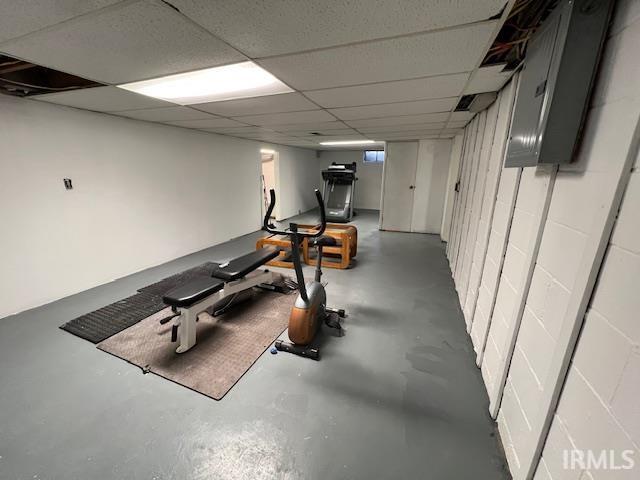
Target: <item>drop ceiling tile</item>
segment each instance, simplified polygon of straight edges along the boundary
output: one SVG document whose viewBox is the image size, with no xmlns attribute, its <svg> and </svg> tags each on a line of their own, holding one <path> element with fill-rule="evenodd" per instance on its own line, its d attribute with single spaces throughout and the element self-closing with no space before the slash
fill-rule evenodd
<svg viewBox="0 0 640 480">
<path fill-rule="evenodd" d="M 330 108 L 378 104 L 426 99 L 451 97 L 460 95 L 469 77 L 468 72 L 458 74 L 444 75 L 408 80 L 404 80 L 347 87 L 340 87 L 327 89 L 307 91 L 303 93 L 322 107 Z"/>
<path fill-rule="evenodd" d="M 253 98 L 241 99 L 192 105 L 192 107 L 206 112 L 229 117 L 234 116 L 253 115 L 311 110 L 315 110 L 319 107 L 299 93 L 287 93 Z"/>
<path fill-rule="evenodd" d="M 387 141 L 402 141 L 409 140 L 430 139 L 437 139 L 441 137 L 437 134 L 427 134 L 421 133 L 413 134 L 409 133 L 405 135 L 389 135 L 377 137 L 377 139 Z"/>
<path fill-rule="evenodd" d="M 388 132 L 373 134 L 379 136 L 405 136 L 410 135 L 414 136 L 419 135 L 437 135 L 441 133 L 442 129 L 407 129 L 403 131 Z"/>
<path fill-rule="evenodd" d="M 113 112 L 169 106 L 173 106 L 173 104 L 134 93 L 110 86 L 104 86 L 70 91 L 33 96 L 29 97 L 30 99 L 63 105 L 72 107 L 101 112 Z"/>
<path fill-rule="evenodd" d="M 468 120 L 463 120 L 461 121 L 450 121 L 446 124 L 446 128 L 450 128 L 453 129 L 457 128 L 461 128 L 467 125 L 468 124 Z"/>
<path fill-rule="evenodd" d="M 455 111 L 451 113 L 451 116 L 449 120 L 451 122 L 465 121 L 467 122 L 471 120 L 475 115 L 476 114 L 468 111 Z"/>
<path fill-rule="evenodd" d="M 52 0 L 45 2 L 34 0 L 22 0 L 20 1 L 10 1 L 2 2 L 2 15 L 0 15 L 0 42 L 24 35 L 72 18 L 116 3 L 121 0 Z"/>
<path fill-rule="evenodd" d="M 222 127 L 206 128 L 202 130 L 204 130 L 223 134 L 236 135 L 242 135 L 265 134 L 274 133 L 274 131 L 268 129 L 252 126 L 246 126 L 244 127 Z"/>
<path fill-rule="evenodd" d="M 186 19 L 166 4 L 149 0 L 131 3 L 126 2 L 115 8 L 110 8 L 97 15 L 82 16 L 49 29 L 3 44 L 2 51 L 37 64 L 53 68 L 89 79 L 115 84 L 145 79 L 245 60 L 244 56 Z"/>
<path fill-rule="evenodd" d="M 282 132 L 314 131 L 318 132 L 326 130 L 350 129 L 345 123 L 335 120 L 337 121 L 313 122 L 302 124 L 297 123 L 276 125 L 268 127 L 277 131 Z"/>
<path fill-rule="evenodd" d="M 282 125 L 294 123 L 308 123 L 328 121 L 333 120 L 335 117 L 323 110 L 312 110 L 310 111 L 294 112 L 258 115 L 253 115 L 234 117 L 235 119 L 249 124 L 258 125 Z"/>
<path fill-rule="evenodd" d="M 484 20 L 500 12 L 505 0 L 475 0 L 471 2 L 451 2 L 439 0 L 403 0 L 400 9 L 397 0 L 377 0 L 374 5 L 366 1 L 343 1 L 326 3 L 315 0 L 287 0 L 263 2 L 252 0 L 171 0 L 181 12 L 252 57 L 260 57 L 326 47 L 447 27 Z"/>
<path fill-rule="evenodd" d="M 445 113 L 435 113 L 415 115 L 396 116 L 381 118 L 352 120 L 344 122 L 350 126 L 359 129 L 359 127 L 376 127 L 374 126 L 384 127 L 398 125 L 402 125 L 419 124 L 433 122 L 442 122 L 446 121 L 449 115 L 449 111 Z"/>
<path fill-rule="evenodd" d="M 285 135 L 272 134 L 270 135 L 241 135 L 242 138 L 245 138 L 255 140 L 265 141 L 277 143 L 287 141 L 289 141 L 293 138 Z"/>
<path fill-rule="evenodd" d="M 505 65 L 494 65 L 496 66 L 491 66 L 479 68 L 472 73 L 469 84 L 465 89 L 465 94 L 481 93 L 498 91 L 504 86 L 514 73 L 514 71 L 501 72 Z"/>
<path fill-rule="evenodd" d="M 434 122 L 432 123 L 423 123 L 394 126 L 389 126 L 361 127 L 357 129 L 360 131 L 368 134 L 383 133 L 387 133 L 391 132 L 395 133 L 410 130 L 414 131 L 418 130 L 427 131 L 438 131 L 438 132 L 444 128 L 446 124 L 443 122 Z"/>
<path fill-rule="evenodd" d="M 414 137 L 428 135 L 433 135 L 437 136 L 441 133 L 442 129 L 436 130 L 408 130 L 401 132 L 382 132 L 366 134 L 367 138 L 377 139 L 376 140 L 389 138 L 404 137 L 410 136 Z"/>
<path fill-rule="evenodd" d="M 346 120 L 373 118 L 388 116 L 409 115 L 414 114 L 444 112 L 451 111 L 457 103 L 458 97 L 451 97 L 449 98 L 425 100 L 377 105 L 338 108 L 328 110 L 339 119 Z"/>
<path fill-rule="evenodd" d="M 304 136 L 312 137 L 319 136 L 313 134 L 328 135 L 355 135 L 360 133 L 354 129 L 348 128 L 344 128 L 342 129 L 303 129 L 292 131 L 286 131 L 287 134 L 297 136 L 306 137 Z M 278 126 L 272 127 L 277 130 Z"/>
<path fill-rule="evenodd" d="M 494 21 L 464 27 L 412 36 L 346 46 L 261 60 L 258 63 L 284 82 L 299 90 L 309 90 L 378 82 L 471 71 L 482 58 L 497 23 Z"/>
<path fill-rule="evenodd" d="M 368 137 L 360 134 L 353 135 L 344 135 L 326 136 L 296 137 L 307 141 L 316 142 L 314 143 L 333 141 L 362 140 L 369 139 Z"/>
<path fill-rule="evenodd" d="M 211 116 L 207 119 L 197 120 L 191 120 L 164 122 L 171 125 L 178 126 L 187 128 L 202 129 L 212 129 L 218 127 L 224 127 L 243 126 L 243 124 L 230 119 L 219 117 Z"/>
<path fill-rule="evenodd" d="M 198 120 L 210 118 L 210 115 L 193 109 L 181 106 L 174 106 L 170 107 L 166 107 L 138 110 L 131 110 L 121 111 L 117 113 L 118 115 L 140 120 L 159 122 L 177 121 L 186 120 Z"/>
</svg>

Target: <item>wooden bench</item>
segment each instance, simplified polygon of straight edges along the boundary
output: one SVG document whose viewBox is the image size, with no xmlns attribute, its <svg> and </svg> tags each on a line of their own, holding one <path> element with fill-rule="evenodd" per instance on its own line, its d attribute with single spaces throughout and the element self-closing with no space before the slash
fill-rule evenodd
<svg viewBox="0 0 640 480">
<path fill-rule="evenodd" d="M 291 252 L 291 244 L 290 237 L 286 235 L 278 235 L 272 234 L 258 239 L 256 243 L 256 251 L 266 246 L 274 246 L 280 249 L 278 257 L 268 262 L 267 265 L 286 268 L 293 268 L 293 262 Z M 308 255 L 308 242 L 306 238 L 301 242 L 302 257 L 304 260 Z"/>
<path fill-rule="evenodd" d="M 334 247 L 323 247 L 323 254 L 322 267 L 342 269 L 347 269 L 351 264 L 351 260 L 357 255 L 357 229 L 354 225 L 328 223 L 324 234 L 336 239 L 337 245 Z M 306 264 L 316 266 L 316 259 L 310 256 L 308 245 L 303 250 L 303 259 Z M 299 225 L 300 228 L 313 228 L 315 225 Z"/>
</svg>

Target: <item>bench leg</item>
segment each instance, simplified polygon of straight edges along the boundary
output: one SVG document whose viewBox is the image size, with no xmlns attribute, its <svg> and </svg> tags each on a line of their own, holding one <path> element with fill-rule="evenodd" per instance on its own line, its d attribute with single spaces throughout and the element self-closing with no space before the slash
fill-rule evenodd
<svg viewBox="0 0 640 480">
<path fill-rule="evenodd" d="M 178 333 L 179 345 L 175 353 L 184 353 L 193 347 L 196 343 L 196 324 L 197 314 L 194 310 L 186 308 L 188 309 L 183 309 L 177 323 L 178 327 Z"/>
</svg>

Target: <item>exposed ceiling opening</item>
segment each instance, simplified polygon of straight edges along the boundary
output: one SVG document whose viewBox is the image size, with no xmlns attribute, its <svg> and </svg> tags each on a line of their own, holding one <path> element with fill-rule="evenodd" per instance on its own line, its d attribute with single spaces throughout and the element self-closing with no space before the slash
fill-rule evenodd
<svg viewBox="0 0 640 480">
<path fill-rule="evenodd" d="M 524 59 L 529 38 L 556 5 L 558 0 L 517 0 L 484 59 L 481 66 L 487 66 L 505 64 L 504 70 L 515 70 Z"/>
<path fill-rule="evenodd" d="M 5 55 L 0 55 L 0 93 L 22 97 L 41 94 L 73 90 L 104 85 L 77 76 L 58 71 Z"/>
</svg>

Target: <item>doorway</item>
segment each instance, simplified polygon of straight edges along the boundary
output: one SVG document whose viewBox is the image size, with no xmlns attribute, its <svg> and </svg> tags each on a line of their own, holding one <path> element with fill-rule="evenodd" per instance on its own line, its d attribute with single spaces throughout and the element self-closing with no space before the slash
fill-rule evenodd
<svg viewBox="0 0 640 480">
<path fill-rule="evenodd" d="M 269 191 L 273 188 L 276 192 L 276 196 L 278 196 L 277 181 L 277 152 L 269 149 L 260 149 L 261 159 L 260 187 L 261 191 L 260 195 L 261 203 L 261 218 L 264 218 L 269 205 L 270 199 Z M 278 204 L 276 204 L 276 210 L 271 214 L 271 219 L 277 218 Z"/>
</svg>

